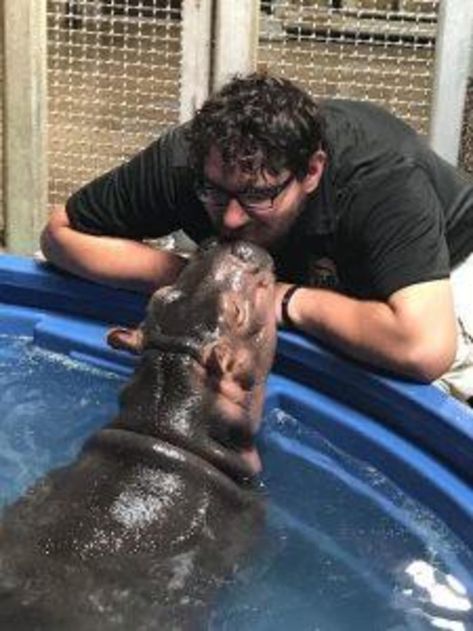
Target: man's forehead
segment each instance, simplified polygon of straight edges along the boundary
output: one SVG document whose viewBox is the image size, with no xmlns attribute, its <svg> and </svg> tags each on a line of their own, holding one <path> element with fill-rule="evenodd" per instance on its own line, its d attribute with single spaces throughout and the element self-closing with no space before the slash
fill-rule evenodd
<svg viewBox="0 0 473 631">
<path fill-rule="evenodd" d="M 204 175 L 213 182 L 218 183 L 226 182 L 245 183 L 253 183 L 257 178 L 257 174 L 244 172 L 238 163 L 232 164 L 226 164 L 223 159 L 221 151 L 217 147 L 212 146 L 204 163 Z"/>
<path fill-rule="evenodd" d="M 272 174 L 266 170 L 258 169 L 254 172 L 250 172 L 243 170 L 238 162 L 234 165 L 229 165 L 224 162 L 222 155 L 218 147 L 212 146 L 204 163 L 204 176 L 213 183 L 229 189 L 239 189 L 245 187 L 266 187 L 277 183 L 281 174 Z M 285 171 L 281 173 L 289 173 Z"/>
</svg>

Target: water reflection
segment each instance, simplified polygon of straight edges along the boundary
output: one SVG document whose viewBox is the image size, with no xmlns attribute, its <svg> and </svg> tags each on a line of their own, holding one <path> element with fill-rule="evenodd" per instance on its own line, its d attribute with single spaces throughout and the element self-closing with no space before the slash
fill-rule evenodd
<svg viewBox="0 0 473 631">
<path fill-rule="evenodd" d="M 467 588 L 460 580 L 451 574 L 440 570 L 424 560 L 418 559 L 407 564 L 404 569 L 404 578 L 405 585 L 401 590 L 401 597 L 398 602 L 404 608 L 430 624 L 432 628 L 447 629 L 453 631 L 467 631 L 472 628 L 473 623 L 472 610 L 472 598 L 468 593 Z"/>
</svg>

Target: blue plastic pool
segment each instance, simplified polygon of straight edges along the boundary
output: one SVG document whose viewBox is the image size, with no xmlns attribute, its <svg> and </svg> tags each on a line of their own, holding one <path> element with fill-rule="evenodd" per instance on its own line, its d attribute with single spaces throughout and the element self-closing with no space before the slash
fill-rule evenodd
<svg viewBox="0 0 473 631">
<path fill-rule="evenodd" d="M 269 382 L 266 421 L 259 441 L 265 467 L 264 482 L 272 501 L 268 518 L 270 537 L 256 564 L 223 594 L 209 626 L 216 629 L 355 629 L 454 628 L 462 631 L 473 627 L 473 412 L 435 388 L 381 376 L 329 352 L 312 341 L 290 333 L 280 333 L 276 364 Z M 133 366 L 132 358 L 107 348 L 103 340 L 108 324 L 135 324 L 141 320 L 146 300 L 136 294 L 111 290 L 66 276 L 26 259 L 3 255 L 0 260 L 0 347 L 6 348 L 4 358 L 0 352 L 0 371 L 11 365 L 10 348 L 24 345 L 36 361 L 47 362 L 42 369 L 49 379 L 59 382 L 49 362 L 78 360 L 73 379 L 82 393 L 93 383 L 100 383 L 100 397 L 91 405 L 92 417 L 97 410 L 97 419 L 84 421 L 76 433 L 55 435 L 58 451 L 50 460 L 35 462 L 29 453 L 24 456 L 30 466 L 25 484 L 48 468 L 72 457 L 87 434 L 108 420 L 114 409 L 116 393 Z M 11 486 L 0 495 L 0 502 L 11 501 L 23 488 Z M 0 444 L 0 483 L 6 484 L 5 462 L 5 445 Z M 43 440 L 47 442 L 48 428 L 43 427 Z"/>
</svg>

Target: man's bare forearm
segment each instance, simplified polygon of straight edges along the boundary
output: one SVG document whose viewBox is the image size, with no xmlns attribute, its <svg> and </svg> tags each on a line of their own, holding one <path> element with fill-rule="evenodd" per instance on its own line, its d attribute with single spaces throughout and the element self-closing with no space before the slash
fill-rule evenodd
<svg viewBox="0 0 473 631">
<path fill-rule="evenodd" d="M 89 235 L 75 230 L 71 227 L 64 209 L 57 209 L 50 219 L 41 236 L 41 248 L 48 261 L 67 271 L 87 279 L 113 286 L 137 291 L 150 292 L 163 285 L 172 283 L 185 265 L 185 259 L 171 253 L 157 250 L 143 243 L 120 238 Z"/>
<path fill-rule="evenodd" d="M 448 370 L 454 358 L 456 347 L 456 332 L 455 319 L 448 280 L 420 284 L 395 293 L 387 302 L 358 300 L 329 290 L 301 288 L 293 296 L 289 305 L 289 314 L 297 329 L 313 335 L 357 360 L 410 377 L 424 381 L 432 381 Z M 279 291 L 280 297 L 284 292 L 286 285 L 281 284 Z"/>
</svg>

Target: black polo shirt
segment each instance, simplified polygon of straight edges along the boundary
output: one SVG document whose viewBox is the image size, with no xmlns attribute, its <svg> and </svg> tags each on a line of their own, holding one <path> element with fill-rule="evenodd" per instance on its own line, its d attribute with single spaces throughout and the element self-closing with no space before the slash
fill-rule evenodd
<svg viewBox="0 0 473 631">
<path fill-rule="evenodd" d="M 308 200 L 306 206 L 280 249 L 274 252 L 279 279 L 311 285 L 317 283 L 314 271 L 320 258 L 332 260 L 338 273 L 339 288 L 346 293 L 363 298 L 384 299 L 398 289 L 415 283 L 448 277 L 450 269 L 473 251 L 473 181 L 440 159 L 411 128 L 384 110 L 369 103 L 336 100 L 321 103 L 328 149 L 328 163 L 317 191 Z M 91 234 L 118 236 L 136 239 L 159 237 L 181 228 L 196 243 L 213 234 L 213 227 L 194 191 L 194 176 L 189 163 L 186 124 L 170 130 L 129 161 L 84 186 L 68 200 L 66 208 L 72 227 Z"/>
</svg>

